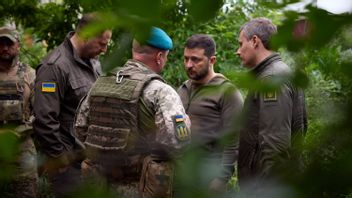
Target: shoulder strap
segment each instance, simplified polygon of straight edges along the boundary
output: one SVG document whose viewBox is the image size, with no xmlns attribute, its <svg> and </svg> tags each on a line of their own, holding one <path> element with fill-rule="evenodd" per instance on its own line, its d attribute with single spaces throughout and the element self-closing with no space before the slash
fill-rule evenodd
<svg viewBox="0 0 352 198">
<path fill-rule="evenodd" d="M 23 93 L 25 81 L 24 80 L 24 76 L 28 66 L 25 64 L 20 62 L 17 64 L 19 64 L 17 72 L 16 76 L 17 75 L 19 80 L 18 83 L 18 91 L 21 93 Z"/>
</svg>

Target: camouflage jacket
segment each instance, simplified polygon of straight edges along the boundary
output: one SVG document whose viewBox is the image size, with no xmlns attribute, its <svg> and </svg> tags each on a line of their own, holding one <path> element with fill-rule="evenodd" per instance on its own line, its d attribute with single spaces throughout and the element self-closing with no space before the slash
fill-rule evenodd
<svg viewBox="0 0 352 198">
<path fill-rule="evenodd" d="M 181 101 L 175 90 L 170 86 L 159 80 L 156 79 L 149 82 L 143 90 L 142 93 L 141 98 L 145 105 L 150 109 L 155 121 L 155 125 L 157 129 L 151 144 L 154 149 L 160 149 L 164 151 L 171 152 L 180 149 L 189 142 L 189 136 L 190 120 L 186 114 Z M 81 103 L 77 111 L 75 123 L 75 131 L 79 139 L 83 142 L 85 141 L 89 124 L 89 109 L 91 108 L 89 105 L 89 97 L 86 97 Z M 181 134 L 183 135 L 187 135 L 188 139 L 183 139 L 178 132 L 177 117 L 181 117 L 183 122 L 187 128 L 188 134 Z M 124 67 L 130 66 L 135 67 L 142 71 L 149 70 L 143 63 L 133 60 L 128 60 Z"/>
</svg>

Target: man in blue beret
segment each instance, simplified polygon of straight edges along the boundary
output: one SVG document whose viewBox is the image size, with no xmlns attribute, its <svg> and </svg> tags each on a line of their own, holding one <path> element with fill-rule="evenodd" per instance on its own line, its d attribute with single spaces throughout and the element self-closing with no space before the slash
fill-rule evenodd
<svg viewBox="0 0 352 198">
<path fill-rule="evenodd" d="M 132 49 L 132 59 L 128 60 L 123 67 L 116 69 L 109 75 L 100 77 L 93 86 L 88 95 L 81 103 L 76 116 L 75 129 L 79 139 L 87 148 L 87 159 L 83 161 L 82 166 L 83 175 L 87 177 L 102 178 L 119 193 L 121 197 L 171 197 L 173 168 L 171 161 L 179 152 L 185 146 L 190 142 L 190 123 L 189 118 L 186 114 L 179 96 L 171 86 L 167 85 L 159 74 L 165 65 L 169 51 L 173 46 L 171 38 L 160 28 L 152 27 L 148 38 L 145 42 L 134 39 Z"/>
</svg>

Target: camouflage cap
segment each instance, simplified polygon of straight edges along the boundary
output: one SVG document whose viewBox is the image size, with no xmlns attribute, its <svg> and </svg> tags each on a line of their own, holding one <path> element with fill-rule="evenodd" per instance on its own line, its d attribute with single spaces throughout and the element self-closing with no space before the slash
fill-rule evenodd
<svg viewBox="0 0 352 198">
<path fill-rule="evenodd" d="M 19 34 L 17 30 L 13 28 L 5 26 L 1 27 L 0 28 L 0 37 L 6 37 L 10 39 L 10 40 L 14 42 L 19 41 Z"/>
</svg>

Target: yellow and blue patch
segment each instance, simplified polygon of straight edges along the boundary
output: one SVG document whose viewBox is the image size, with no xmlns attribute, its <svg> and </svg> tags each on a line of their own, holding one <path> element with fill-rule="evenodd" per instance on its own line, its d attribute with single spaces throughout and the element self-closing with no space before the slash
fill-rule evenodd
<svg viewBox="0 0 352 198">
<path fill-rule="evenodd" d="M 181 115 L 177 115 L 173 116 L 173 117 L 175 128 L 175 134 L 176 138 L 180 141 L 189 141 L 191 139 L 190 135 L 191 135 L 189 130 L 184 122 L 184 117 Z"/>
<path fill-rule="evenodd" d="M 175 117 L 175 121 L 176 123 L 181 122 L 185 121 L 184 120 L 183 116 L 181 115 L 176 115 Z"/>
<path fill-rule="evenodd" d="M 56 83 L 54 82 L 42 82 L 42 89 L 41 87 L 42 92 L 52 93 L 56 91 Z"/>
</svg>

